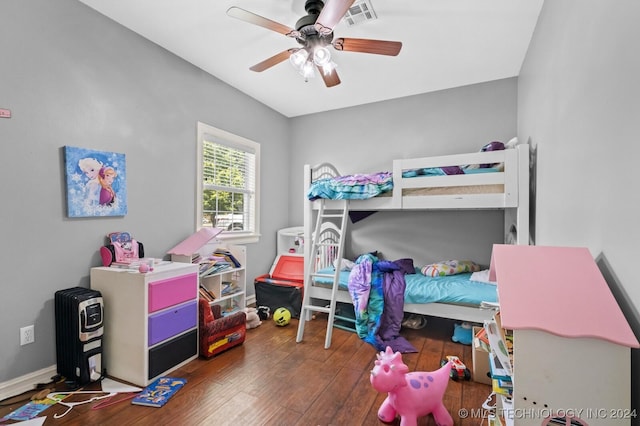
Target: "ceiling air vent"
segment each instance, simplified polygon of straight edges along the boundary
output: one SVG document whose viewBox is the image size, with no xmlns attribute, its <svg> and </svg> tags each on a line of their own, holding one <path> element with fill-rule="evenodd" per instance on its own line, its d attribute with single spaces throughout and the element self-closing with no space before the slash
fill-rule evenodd
<svg viewBox="0 0 640 426">
<path fill-rule="evenodd" d="M 363 22 L 377 19 L 376 13 L 374 11 L 370 0 L 357 0 L 353 5 L 346 13 L 344 17 L 345 22 L 350 26 L 362 23 Z"/>
</svg>

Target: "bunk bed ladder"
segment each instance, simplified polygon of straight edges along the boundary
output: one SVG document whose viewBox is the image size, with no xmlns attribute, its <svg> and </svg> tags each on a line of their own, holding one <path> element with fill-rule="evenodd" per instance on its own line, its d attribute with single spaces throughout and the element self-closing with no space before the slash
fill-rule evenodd
<svg viewBox="0 0 640 426">
<path fill-rule="evenodd" d="M 320 204 L 312 236 L 312 241 L 310 249 L 310 253 L 307 258 L 304 284 L 305 288 L 296 341 L 300 343 L 303 339 L 305 322 L 311 318 L 311 312 L 320 312 L 328 314 L 327 327 L 325 337 L 325 350 L 330 347 L 335 316 L 337 295 L 339 283 L 340 272 L 340 268 L 335 268 L 334 274 L 322 274 L 316 272 L 316 258 L 319 253 L 326 253 L 327 247 L 324 247 L 321 239 L 322 231 L 322 225 L 332 219 L 340 219 L 338 250 L 331 255 L 332 260 L 339 259 L 338 264 L 344 255 L 345 235 L 348 213 L 348 200 L 343 200 L 343 206 L 341 210 L 332 210 L 332 212 L 327 212 L 324 200 L 320 200 Z M 329 304 L 324 306 L 313 305 L 310 300 L 308 287 L 312 285 L 313 281 L 316 277 L 332 278 L 333 282 Z"/>
</svg>

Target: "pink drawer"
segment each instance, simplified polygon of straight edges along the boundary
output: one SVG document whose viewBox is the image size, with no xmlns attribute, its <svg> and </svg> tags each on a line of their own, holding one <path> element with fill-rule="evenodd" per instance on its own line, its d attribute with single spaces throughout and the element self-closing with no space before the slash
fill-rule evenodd
<svg viewBox="0 0 640 426">
<path fill-rule="evenodd" d="M 150 282 L 148 292 L 148 312 L 151 313 L 182 302 L 196 298 L 198 289 L 197 280 L 197 274 L 190 274 L 157 281 Z"/>
</svg>

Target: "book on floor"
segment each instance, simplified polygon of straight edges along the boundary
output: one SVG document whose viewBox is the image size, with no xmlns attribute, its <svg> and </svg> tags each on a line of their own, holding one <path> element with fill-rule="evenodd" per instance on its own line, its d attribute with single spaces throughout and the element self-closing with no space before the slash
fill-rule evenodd
<svg viewBox="0 0 640 426">
<path fill-rule="evenodd" d="M 160 377 L 149 385 L 138 395 L 132 400 L 132 404 L 156 407 L 161 407 L 166 404 L 169 399 L 180 389 L 185 385 L 187 379 L 170 377 Z"/>
</svg>

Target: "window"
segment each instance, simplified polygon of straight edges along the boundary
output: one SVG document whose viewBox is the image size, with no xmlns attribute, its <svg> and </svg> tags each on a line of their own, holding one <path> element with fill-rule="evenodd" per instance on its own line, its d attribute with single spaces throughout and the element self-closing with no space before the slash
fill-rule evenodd
<svg viewBox="0 0 640 426">
<path fill-rule="evenodd" d="M 198 122 L 197 173 L 197 185 L 196 228 L 209 227 L 217 227 L 226 231 L 221 234 L 222 239 L 236 238 L 246 242 L 255 241 L 259 235 L 259 180 L 260 144 L 202 123 Z"/>
</svg>

